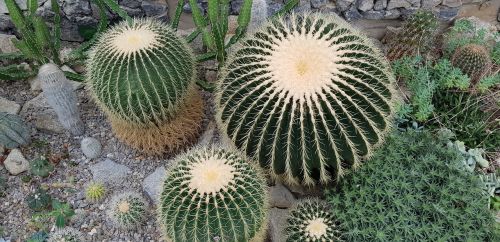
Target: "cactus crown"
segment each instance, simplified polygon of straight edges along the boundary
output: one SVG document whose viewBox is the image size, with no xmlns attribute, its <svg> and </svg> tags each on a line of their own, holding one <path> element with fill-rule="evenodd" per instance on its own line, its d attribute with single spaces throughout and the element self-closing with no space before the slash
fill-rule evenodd
<svg viewBox="0 0 500 242">
<path fill-rule="evenodd" d="M 85 191 L 86 198 L 91 201 L 98 201 L 104 198 L 106 191 L 105 187 L 102 183 L 98 182 L 91 182 L 87 187 Z"/>
<path fill-rule="evenodd" d="M 24 145 L 30 142 L 30 133 L 28 128 L 21 118 L 17 115 L 4 112 L 0 112 L 0 145 L 1 145 L 8 149 L 18 148 L 20 145 Z"/>
<path fill-rule="evenodd" d="M 307 199 L 298 203 L 295 208 L 291 211 L 287 221 L 287 225 L 285 230 L 287 239 L 287 241 L 309 241 L 313 242 L 328 241 L 338 241 L 340 236 L 340 230 L 337 229 L 337 224 L 334 219 L 334 216 L 327 203 L 318 199 Z"/>
<path fill-rule="evenodd" d="M 146 215 L 147 203 L 141 195 L 135 192 L 124 192 L 114 196 L 111 200 L 110 207 L 108 211 L 108 215 L 113 223 L 119 227 L 126 228 L 131 228 L 140 225 L 144 220 Z"/>
<path fill-rule="evenodd" d="M 492 61 L 488 50 L 484 46 L 475 44 L 468 44 L 456 50 L 452 58 L 452 62 L 453 66 L 460 68 L 463 73 L 468 75 L 475 83 L 484 76 L 491 67 Z"/>
<path fill-rule="evenodd" d="M 81 232 L 75 229 L 70 227 L 67 227 L 63 229 L 60 229 L 51 234 L 48 240 L 48 242 L 79 242 L 84 241 L 83 236 Z"/>
<path fill-rule="evenodd" d="M 287 19 L 283 17 L 270 20 L 254 33 L 243 40 L 226 63 L 219 84 L 216 102 L 218 119 L 223 131 L 236 146 L 250 156 L 260 161 L 261 165 L 270 169 L 275 177 L 284 175 L 287 182 L 313 184 L 319 181 L 326 183 L 342 174 L 346 168 L 358 166 L 360 158 L 371 153 L 372 148 L 382 140 L 390 125 L 390 118 L 395 97 L 392 84 L 394 79 L 385 60 L 364 36 L 338 17 L 307 13 L 302 15 L 292 15 Z"/>
<path fill-rule="evenodd" d="M 159 123 L 169 118 L 183 100 L 184 95 L 192 85 L 195 75 L 195 64 L 194 55 L 184 40 L 177 36 L 172 28 L 158 20 L 148 19 L 133 19 L 131 23 L 123 22 L 104 32 L 91 51 L 88 62 L 88 74 L 87 78 L 95 98 L 100 105 L 112 118 L 116 118 L 138 124 L 144 124 Z"/>
<path fill-rule="evenodd" d="M 221 241 L 252 241 L 261 239 L 264 231 L 267 199 L 267 192 L 264 179 L 257 169 L 250 164 L 237 153 L 213 147 L 206 147 L 193 150 L 176 159 L 176 163 L 169 171 L 163 187 L 160 202 L 160 219 L 164 227 L 164 235 L 173 241 L 212 241 L 217 238 Z"/>
</svg>

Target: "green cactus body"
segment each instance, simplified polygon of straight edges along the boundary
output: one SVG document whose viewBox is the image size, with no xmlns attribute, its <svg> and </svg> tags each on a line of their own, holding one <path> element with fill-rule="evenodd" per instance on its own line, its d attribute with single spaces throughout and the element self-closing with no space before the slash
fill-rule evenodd
<svg viewBox="0 0 500 242">
<path fill-rule="evenodd" d="M 30 134 L 29 129 L 23 121 L 18 115 L 11 114 L 4 112 L 0 112 L 0 145 L 4 146 L 5 148 L 10 149 L 16 148 L 22 145 L 28 144 L 30 141 Z"/>
<path fill-rule="evenodd" d="M 238 153 L 214 147 L 196 149 L 176 158 L 176 163 L 167 173 L 160 200 L 160 220 L 163 226 L 163 232 L 168 241 L 182 242 L 187 241 L 200 241 L 209 242 L 214 241 L 225 242 L 262 241 L 265 233 L 267 206 L 268 202 L 267 197 L 266 181 L 257 168 L 253 166 Z"/>
<path fill-rule="evenodd" d="M 106 193 L 106 190 L 105 185 L 99 182 L 92 182 L 88 184 L 85 190 L 85 195 L 87 199 L 93 202 L 96 202 L 101 200 L 105 197 Z"/>
<path fill-rule="evenodd" d="M 475 83 L 483 77 L 491 67 L 492 63 L 490 55 L 487 49 L 483 46 L 475 44 L 470 44 L 462 47 L 456 50 L 452 58 L 452 65 L 460 69 L 463 73 L 468 75 L 474 83 Z"/>
<path fill-rule="evenodd" d="M 147 203 L 141 195 L 135 192 L 124 192 L 114 196 L 111 201 L 109 210 L 108 211 L 108 215 L 115 225 L 122 228 L 132 228 L 140 225 L 144 220 L 146 215 Z"/>
<path fill-rule="evenodd" d="M 287 220 L 287 225 L 285 229 L 286 236 L 286 240 L 290 242 L 301 241 L 317 242 L 328 241 L 340 241 L 341 231 L 337 228 L 337 224 L 335 221 L 333 213 L 327 203 L 318 199 L 307 199 L 298 203 L 291 212 Z"/>
<path fill-rule="evenodd" d="M 127 121 L 136 124 L 145 126 L 160 123 L 172 116 L 182 102 L 185 95 L 194 82 L 195 72 L 195 64 L 194 55 L 184 40 L 177 36 L 172 28 L 158 20 L 148 19 L 134 19 L 130 24 L 125 21 L 104 32 L 91 51 L 87 65 L 88 71 L 87 79 L 97 103 L 113 118 Z"/>
<path fill-rule="evenodd" d="M 52 171 L 54 170 L 54 166 L 44 157 L 43 156 L 30 162 L 30 172 L 34 175 L 41 177 L 45 177 L 49 176 Z"/>
<path fill-rule="evenodd" d="M 319 14 L 306 14 L 304 15 L 291 15 L 287 21 L 284 17 L 271 20 L 241 42 L 227 62 L 221 75 L 216 98 L 217 118 L 223 132 L 239 149 L 260 162 L 261 166 L 270 169 L 272 175 L 277 178 L 285 178 L 285 182 L 311 185 L 318 182 L 327 183 L 333 179 L 338 179 L 346 169 L 358 166 L 362 157 L 370 154 L 375 145 L 379 144 L 390 127 L 395 97 L 393 86 L 394 78 L 387 63 L 377 49 L 360 33 L 339 17 Z"/>
</svg>

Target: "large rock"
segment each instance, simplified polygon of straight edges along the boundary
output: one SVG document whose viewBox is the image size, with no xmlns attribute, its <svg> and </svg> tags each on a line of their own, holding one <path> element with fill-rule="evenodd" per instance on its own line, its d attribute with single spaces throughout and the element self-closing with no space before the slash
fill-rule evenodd
<svg viewBox="0 0 500 242">
<path fill-rule="evenodd" d="M 156 1 L 146 0 L 144 1 L 143 1 L 141 6 L 147 16 L 162 17 L 160 18 L 168 19 L 168 7 L 165 2 L 160 1 Z"/>
<path fill-rule="evenodd" d="M 2 14 L 0 12 L 0 31 L 5 32 L 11 31 L 11 30 L 15 28 L 15 27 L 13 23 L 8 15 Z"/>
<path fill-rule="evenodd" d="M 4 162 L 5 167 L 10 174 L 13 175 L 17 175 L 29 169 L 29 163 L 22 154 L 19 149 L 13 149 L 7 157 Z"/>
<path fill-rule="evenodd" d="M 447 21 L 451 21 L 456 18 L 460 9 L 459 7 L 452 8 L 450 7 L 441 7 L 438 14 L 438 18 L 441 20 Z"/>
<path fill-rule="evenodd" d="M 0 14 L 7 14 L 8 12 L 7 6 L 6 5 L 5 0 L 1 0 L 0 3 Z M 27 0 L 16 0 L 16 1 L 21 9 L 22 10 L 26 10 L 27 8 Z"/>
<path fill-rule="evenodd" d="M 43 131 L 58 133 L 64 133 L 65 129 L 58 121 L 56 112 L 51 108 L 42 92 L 38 96 L 27 102 L 23 106 L 21 110 L 20 115 L 26 118 L 26 120 L 32 121 L 36 128 Z"/>
<path fill-rule="evenodd" d="M 139 8 L 141 6 L 142 0 L 120 0 L 119 3 L 122 7 L 123 6 L 130 8 Z"/>
<path fill-rule="evenodd" d="M 65 0 L 62 5 L 62 11 L 70 18 L 78 16 L 89 15 L 93 14 L 92 13 L 91 7 L 89 1 L 77 0 Z"/>
<path fill-rule="evenodd" d="M 109 159 L 105 160 L 100 162 L 92 165 L 91 164 L 89 168 L 93 176 L 93 180 L 100 182 L 113 185 L 118 185 L 123 183 L 123 182 L 131 171 L 127 166 L 116 163 Z"/>
<path fill-rule="evenodd" d="M 312 8 L 318 9 L 323 7 L 329 3 L 329 0 L 311 0 L 310 3 Z"/>
<path fill-rule="evenodd" d="M 358 9 L 364 12 L 365 12 L 372 9 L 374 6 L 374 0 L 359 0 L 358 3 Z"/>
<path fill-rule="evenodd" d="M 337 9 L 342 12 L 346 11 L 346 10 L 350 9 L 350 8 L 354 1 L 352 0 L 337 0 L 336 3 Z"/>
<path fill-rule="evenodd" d="M 286 221 L 289 214 L 289 210 L 285 209 L 271 208 L 269 211 L 269 216 L 268 214 L 269 222 L 269 233 L 270 241 L 275 242 L 285 242 L 286 238 L 284 232 L 286 224 Z"/>
<path fill-rule="evenodd" d="M 405 0 L 389 0 L 387 7 L 387 10 L 389 10 L 397 8 L 410 8 L 412 4 Z"/>
<path fill-rule="evenodd" d="M 270 203 L 270 207 L 285 208 L 289 208 L 293 206 L 296 202 L 296 199 L 290 191 L 284 186 L 280 183 L 276 183 L 275 185 L 270 187 L 269 190 Z"/>
<path fill-rule="evenodd" d="M 422 5 L 421 3 L 422 8 L 427 9 L 431 9 L 439 5 L 442 1 L 443 0 L 422 0 Z"/>
<path fill-rule="evenodd" d="M 11 101 L 2 97 L 0 97 L 0 112 L 5 112 L 13 114 L 18 114 L 20 110 L 20 105 L 13 101 Z"/>
<path fill-rule="evenodd" d="M 14 35 L 0 34 L 0 53 L 10 53 L 18 51 L 18 50 L 14 45 L 12 42 L 13 39 L 17 39 Z"/>
<path fill-rule="evenodd" d="M 383 10 L 387 8 L 387 4 L 388 0 L 376 0 L 374 6 L 374 10 Z"/>
<path fill-rule="evenodd" d="M 165 168 L 162 166 L 160 167 L 159 167 L 152 173 L 145 178 L 143 182 L 143 187 L 144 191 L 148 194 L 152 201 L 156 204 L 159 202 L 163 184 L 166 177 L 166 172 Z"/>
<path fill-rule="evenodd" d="M 458 7 L 462 5 L 462 0 L 443 0 L 442 2 L 442 6 L 443 5 L 450 7 Z"/>
</svg>

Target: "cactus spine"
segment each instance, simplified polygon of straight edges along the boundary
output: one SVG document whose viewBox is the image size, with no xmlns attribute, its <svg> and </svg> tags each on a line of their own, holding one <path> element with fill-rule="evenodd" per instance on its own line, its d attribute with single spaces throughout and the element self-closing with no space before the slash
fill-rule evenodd
<svg viewBox="0 0 500 242">
<path fill-rule="evenodd" d="M 320 242 L 325 241 L 339 241 L 340 239 L 341 233 L 334 218 L 334 215 L 330 209 L 329 205 L 325 202 L 318 199 L 305 199 L 296 204 L 295 208 L 291 211 L 287 221 L 287 225 L 285 231 L 287 241 L 291 242 L 298 241 Z"/>
<path fill-rule="evenodd" d="M 361 34 L 339 17 L 307 13 L 303 15 L 290 15 L 289 22 L 283 17 L 271 20 L 252 35 L 243 40 L 227 62 L 221 75 L 216 98 L 217 118 L 223 133 L 242 151 L 259 161 L 262 166 L 269 169 L 274 177 L 283 178 L 290 183 L 302 183 L 310 185 L 320 182 L 325 183 L 337 178 L 348 168 L 358 166 L 362 157 L 370 154 L 374 146 L 380 143 L 390 127 L 395 97 L 393 86 L 394 78 L 386 62 L 376 48 Z"/>
<path fill-rule="evenodd" d="M 68 130 L 74 135 L 82 135 L 84 131 L 84 125 L 80 117 L 80 114 L 77 105 L 77 98 L 74 92 L 71 84 L 66 78 L 62 70 L 54 64 L 45 64 L 39 69 L 38 78 L 40 79 L 43 92 L 49 104 L 55 111 L 62 126 Z"/>
<path fill-rule="evenodd" d="M 0 145 L 8 149 L 13 149 L 18 147 L 22 145 L 28 144 L 30 141 L 30 134 L 29 129 L 23 121 L 18 115 L 6 113 L 7 112 L 0 112 Z"/>
<path fill-rule="evenodd" d="M 492 61 L 489 53 L 487 49 L 483 46 L 475 44 L 469 44 L 457 49 L 452 57 L 452 64 L 470 77 L 473 83 L 477 83 L 481 78 L 485 76 L 490 69 L 492 64 Z"/>
<path fill-rule="evenodd" d="M 147 203 L 141 195 L 135 192 L 125 192 L 114 196 L 110 202 L 110 206 L 108 210 L 108 215 L 112 222 L 119 227 L 124 228 L 132 228 L 140 225 L 145 219 L 146 215 Z"/>
<path fill-rule="evenodd" d="M 187 241 L 262 241 L 266 229 L 267 197 L 266 181 L 256 168 L 246 161 L 239 153 L 214 147 L 204 147 L 195 149 L 176 158 L 175 164 L 167 173 L 160 200 L 160 220 L 163 227 L 163 232 L 168 241 L 174 241 L 178 242 Z"/>
</svg>

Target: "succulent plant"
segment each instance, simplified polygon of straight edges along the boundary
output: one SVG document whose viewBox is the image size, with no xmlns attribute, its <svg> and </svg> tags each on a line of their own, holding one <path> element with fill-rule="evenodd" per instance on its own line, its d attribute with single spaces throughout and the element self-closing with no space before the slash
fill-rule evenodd
<svg viewBox="0 0 500 242">
<path fill-rule="evenodd" d="M 49 162 L 49 160 L 42 156 L 41 157 L 30 162 L 30 172 L 34 175 L 41 177 L 45 177 L 49 176 L 52 171 L 54 170 L 54 166 Z"/>
<path fill-rule="evenodd" d="M 287 220 L 287 225 L 285 229 L 286 237 L 286 241 L 294 242 L 295 241 L 308 241 L 312 242 L 331 241 L 340 241 L 341 234 L 338 228 L 337 222 L 335 220 L 333 212 L 330 210 L 330 206 L 324 201 L 317 199 L 305 199 L 296 204 L 292 210 Z"/>
<path fill-rule="evenodd" d="M 47 241 L 49 237 L 47 233 L 44 231 L 40 231 L 35 233 L 26 241 L 29 242 L 45 242 Z"/>
<path fill-rule="evenodd" d="M 141 195 L 135 192 L 123 192 L 116 195 L 111 199 L 110 206 L 108 210 L 108 215 L 112 222 L 119 227 L 124 228 L 131 228 L 140 225 L 144 220 L 146 215 L 147 203 Z"/>
<path fill-rule="evenodd" d="M 260 162 L 261 166 L 269 168 L 274 178 L 284 178 L 286 182 L 308 184 L 327 183 L 333 179 L 338 179 L 347 169 L 359 166 L 361 158 L 370 154 L 375 146 L 380 143 L 392 124 L 393 108 L 396 98 L 393 86 L 394 78 L 387 63 L 378 51 L 363 35 L 337 16 L 309 13 L 271 19 L 252 35 L 248 36 L 235 48 L 222 71 L 216 96 L 217 119 L 223 132 L 239 149 Z"/>
<path fill-rule="evenodd" d="M 389 36 L 387 56 L 389 60 L 395 60 L 405 56 L 413 56 L 419 54 L 429 49 L 432 42 L 436 35 L 438 27 L 438 20 L 432 11 L 428 10 L 418 10 L 405 21 L 400 31 L 393 36 Z"/>
<path fill-rule="evenodd" d="M 96 101 L 107 113 L 111 119 L 117 119 L 144 126 L 160 124 L 172 117 L 175 112 L 181 105 L 187 92 L 194 82 L 195 74 L 195 62 L 194 55 L 185 41 L 181 38 L 166 24 L 154 19 L 134 19 L 129 22 L 123 21 L 103 33 L 91 51 L 87 65 L 88 70 L 87 79 Z"/>
<path fill-rule="evenodd" d="M 76 229 L 70 227 L 66 227 L 66 228 L 56 230 L 54 233 L 50 234 L 48 241 L 49 242 L 82 242 L 84 241 L 83 234 L 79 231 Z"/>
<path fill-rule="evenodd" d="M 41 211 L 49 207 L 51 204 L 52 199 L 50 195 L 44 189 L 40 188 L 38 188 L 38 189 L 27 197 L 26 200 L 28 207 L 34 211 Z"/>
<path fill-rule="evenodd" d="M 29 129 L 23 121 L 18 115 L 6 113 L 7 112 L 0 112 L 0 145 L 4 146 L 5 148 L 10 149 L 16 148 L 22 145 L 28 144 L 30 141 L 30 133 Z"/>
<path fill-rule="evenodd" d="M 478 177 L 464 168 L 461 154 L 455 149 L 449 147 L 428 131 L 417 132 L 409 130 L 405 132 L 397 132 L 387 137 L 386 143 L 361 167 L 340 182 L 338 189 L 332 189 L 327 192 L 327 199 L 330 204 L 344 241 L 499 241 L 494 234 L 495 221 L 492 214 L 488 209 L 488 197 Z"/>
<path fill-rule="evenodd" d="M 266 223 L 267 203 L 268 205 L 266 182 L 259 169 L 251 164 L 239 152 L 213 147 L 197 148 L 177 157 L 174 164 L 167 173 L 159 203 L 160 216 L 159 220 L 163 226 L 163 233 L 167 240 L 180 242 L 187 241 L 262 241 L 265 233 Z"/>
<path fill-rule="evenodd" d="M 85 190 L 85 193 L 87 200 L 94 201 L 92 202 L 98 201 L 103 199 L 106 193 L 106 190 L 105 185 L 99 182 L 92 182 L 88 184 Z"/>
<path fill-rule="evenodd" d="M 483 46 L 475 44 L 469 44 L 457 49 L 452 57 L 452 62 L 453 66 L 458 67 L 463 73 L 468 75 L 474 83 L 477 83 L 481 78 L 485 76 L 490 69 L 492 64 L 492 62 L 489 51 Z"/>
</svg>

